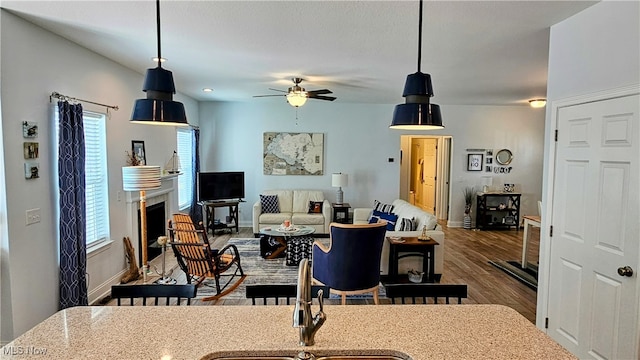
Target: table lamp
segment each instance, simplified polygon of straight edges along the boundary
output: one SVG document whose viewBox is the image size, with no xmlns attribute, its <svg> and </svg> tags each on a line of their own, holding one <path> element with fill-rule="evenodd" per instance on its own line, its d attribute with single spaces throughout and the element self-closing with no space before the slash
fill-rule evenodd
<svg viewBox="0 0 640 360">
<path fill-rule="evenodd" d="M 493 183 L 493 178 L 490 176 L 483 176 L 482 179 L 482 183 L 483 187 L 482 192 L 485 193 L 489 192 Z"/>
<path fill-rule="evenodd" d="M 142 264 L 144 281 L 146 282 L 148 269 L 147 252 L 147 230 L 146 207 L 146 190 L 161 188 L 161 171 L 160 166 L 128 166 L 122 168 L 123 186 L 124 191 L 140 191 L 140 217 L 141 239 L 141 246 Z"/>
<path fill-rule="evenodd" d="M 338 187 L 338 189 L 336 195 L 336 203 L 338 204 L 342 204 L 343 202 L 343 194 L 342 187 L 346 187 L 348 183 L 348 178 L 347 174 L 337 173 L 333 173 L 332 176 L 332 187 Z"/>
</svg>

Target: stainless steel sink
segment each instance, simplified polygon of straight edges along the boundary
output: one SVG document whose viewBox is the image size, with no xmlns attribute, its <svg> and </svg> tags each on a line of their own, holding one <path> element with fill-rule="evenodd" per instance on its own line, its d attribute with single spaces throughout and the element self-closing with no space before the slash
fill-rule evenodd
<svg viewBox="0 0 640 360">
<path fill-rule="evenodd" d="M 411 357 L 401 352 L 384 350 L 358 351 L 359 354 L 353 354 L 353 351 L 327 351 L 317 350 L 311 353 L 315 355 L 309 359 L 322 360 L 411 360 Z M 304 353 L 300 354 L 294 351 L 292 352 L 255 352 L 239 351 L 232 353 L 228 352 L 216 354 L 214 353 L 204 356 L 201 360 L 294 360 L 307 359 L 310 357 L 304 357 Z"/>
</svg>

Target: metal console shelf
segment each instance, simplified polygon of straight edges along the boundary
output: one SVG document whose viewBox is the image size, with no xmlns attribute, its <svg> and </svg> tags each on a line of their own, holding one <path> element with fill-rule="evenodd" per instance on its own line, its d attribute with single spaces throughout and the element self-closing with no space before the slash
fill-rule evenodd
<svg viewBox="0 0 640 360">
<path fill-rule="evenodd" d="M 481 229 L 492 229 L 509 228 L 513 226 L 517 230 L 519 229 L 520 207 L 520 202 L 521 194 L 515 193 L 497 192 L 499 193 L 481 193 L 477 194 L 476 214 L 476 228 Z"/>
</svg>

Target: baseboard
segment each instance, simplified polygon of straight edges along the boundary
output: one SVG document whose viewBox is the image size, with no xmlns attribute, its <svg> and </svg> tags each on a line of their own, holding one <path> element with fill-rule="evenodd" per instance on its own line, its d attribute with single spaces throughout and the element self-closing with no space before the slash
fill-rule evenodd
<svg viewBox="0 0 640 360">
<path fill-rule="evenodd" d="M 253 222 L 251 221 L 242 221 L 242 219 L 239 223 L 239 227 L 245 227 L 252 228 L 253 226 Z"/>
<path fill-rule="evenodd" d="M 88 299 L 89 305 L 94 305 L 98 302 L 105 297 L 110 295 L 112 285 L 120 284 L 120 280 L 127 270 L 123 270 L 107 280 L 103 283 L 99 285 L 88 293 Z"/>
<path fill-rule="evenodd" d="M 462 228 L 463 226 L 463 222 L 461 221 L 448 221 L 447 223 L 447 227 L 454 228 Z"/>
</svg>

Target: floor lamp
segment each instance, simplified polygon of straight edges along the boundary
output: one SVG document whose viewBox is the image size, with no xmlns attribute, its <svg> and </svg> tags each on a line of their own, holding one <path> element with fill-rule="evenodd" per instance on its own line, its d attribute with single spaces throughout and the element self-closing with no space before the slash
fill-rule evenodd
<svg viewBox="0 0 640 360">
<path fill-rule="evenodd" d="M 122 168 L 123 182 L 123 191 L 140 191 L 140 218 L 141 240 L 141 248 L 143 276 L 145 283 L 147 280 L 148 265 L 147 256 L 147 230 L 146 207 L 146 190 L 161 188 L 161 173 L 160 166 L 128 166 Z"/>
</svg>

